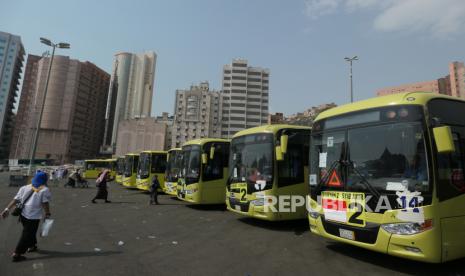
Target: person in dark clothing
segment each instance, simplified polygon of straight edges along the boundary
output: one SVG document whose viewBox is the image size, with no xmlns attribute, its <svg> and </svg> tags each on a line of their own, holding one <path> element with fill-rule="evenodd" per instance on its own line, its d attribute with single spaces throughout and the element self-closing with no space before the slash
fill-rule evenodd
<svg viewBox="0 0 465 276">
<path fill-rule="evenodd" d="M 108 203 L 112 202 L 108 200 L 108 198 L 107 181 L 111 181 L 110 177 L 109 170 L 106 169 L 99 174 L 97 179 L 96 182 L 98 189 L 97 195 L 92 199 L 91 203 L 96 203 L 95 199 L 101 199 L 105 200 L 105 203 Z"/>
<path fill-rule="evenodd" d="M 151 205 L 156 204 L 158 205 L 159 204 L 158 199 L 158 189 L 160 188 L 160 184 L 158 180 L 157 175 L 154 175 L 152 180 L 152 184 L 150 188 L 150 203 Z"/>
</svg>

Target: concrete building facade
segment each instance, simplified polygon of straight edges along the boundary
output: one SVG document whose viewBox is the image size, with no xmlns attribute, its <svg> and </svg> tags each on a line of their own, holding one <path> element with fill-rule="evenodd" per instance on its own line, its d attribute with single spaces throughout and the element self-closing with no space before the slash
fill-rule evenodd
<svg viewBox="0 0 465 276">
<path fill-rule="evenodd" d="M 74 162 L 74 160 L 93 158 L 98 157 L 104 130 L 104 118 L 110 75 L 90 62 L 81 62 L 65 56 L 55 56 L 52 65 L 47 95 L 45 101 L 43 115 L 40 128 L 36 153 L 36 159 L 51 159 L 58 163 Z M 41 107 L 50 58 L 46 57 L 34 62 L 31 58 L 32 68 L 25 78 L 30 82 L 25 94 L 26 100 L 20 102 L 19 110 L 30 110 L 15 128 L 18 135 L 18 144 L 23 146 L 14 148 L 14 159 L 29 159 L 33 137 L 37 124 L 38 115 Z"/>
<path fill-rule="evenodd" d="M 19 82 L 22 70 L 25 52 L 20 36 L 18 36 L 3 32 L 0 32 L 0 160 L 8 158 L 9 152 L 11 146 L 14 123 L 13 119 L 14 115 L 13 110 L 19 88 Z"/>
<path fill-rule="evenodd" d="M 190 140 L 207 137 L 216 138 L 221 137 L 222 105 L 223 107 L 223 94 L 218 91 L 210 90 L 208 82 L 202 82 L 198 85 L 192 85 L 189 90 L 176 90 L 174 117 L 171 138 L 171 147 L 180 147 L 184 143 Z"/>
<path fill-rule="evenodd" d="M 156 65 L 156 54 L 152 50 L 144 53 L 136 54 L 124 52 L 116 53 L 115 57 L 109 90 L 105 118 L 105 131 L 102 149 L 105 152 L 113 152 L 116 145 L 119 122 L 123 120 L 150 117 L 151 113 L 152 100 Z"/>
<path fill-rule="evenodd" d="M 118 128 L 118 134 L 115 155 L 120 156 L 129 153 L 140 152 L 144 150 L 166 150 L 165 140 L 167 125 L 166 123 L 158 122 L 156 118 L 148 117 L 140 118 L 120 121 Z"/>
<path fill-rule="evenodd" d="M 172 132 L 174 121 L 174 115 L 169 115 L 169 113 L 167 112 L 162 112 L 162 115 L 156 117 L 156 122 L 166 124 L 167 128 L 166 130 L 165 141 L 165 150 L 169 150 L 171 148 L 172 144 Z"/>
<path fill-rule="evenodd" d="M 377 90 L 377 96 L 381 96 L 386 95 L 411 91 L 417 91 L 432 92 L 440 94 L 448 95 L 465 99 L 465 67 L 463 62 L 454 62 L 449 63 L 449 75 L 434 80 L 389 87 Z"/>
<path fill-rule="evenodd" d="M 450 90 L 450 95 L 453 96 L 465 99 L 465 67 L 463 62 L 455 62 L 457 61 L 449 63 L 449 68 Z"/>
<path fill-rule="evenodd" d="M 224 95 L 222 121 L 221 130 L 222 128 L 221 137 L 226 138 L 231 138 L 237 132 L 244 129 L 261 125 L 267 123 L 269 110 L 269 70 L 258 67 L 249 67 L 246 59 L 234 59 L 231 64 L 225 65 L 223 68 L 222 93 Z"/>
</svg>

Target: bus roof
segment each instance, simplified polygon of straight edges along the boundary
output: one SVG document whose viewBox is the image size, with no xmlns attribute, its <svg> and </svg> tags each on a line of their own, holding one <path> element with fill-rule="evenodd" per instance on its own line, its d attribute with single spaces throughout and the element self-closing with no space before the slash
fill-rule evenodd
<svg viewBox="0 0 465 276">
<path fill-rule="evenodd" d="M 187 141 L 187 142 L 183 144 L 183 146 L 192 145 L 204 145 L 205 143 L 212 142 L 230 142 L 229 140 L 217 138 L 200 138 L 202 139 L 198 139 Z"/>
<path fill-rule="evenodd" d="M 181 148 L 172 148 L 168 150 L 168 153 L 174 151 L 180 151 L 183 149 Z"/>
<path fill-rule="evenodd" d="M 277 132 L 282 129 L 305 129 L 309 130 L 312 128 L 305 126 L 294 125 L 282 124 L 274 124 L 272 125 L 264 125 L 247 129 L 238 132 L 232 137 L 235 138 L 241 136 L 252 134 L 261 133 L 271 133 L 275 134 Z"/>
<path fill-rule="evenodd" d="M 347 104 L 332 108 L 319 114 L 315 120 L 316 121 L 330 117 L 339 115 L 351 112 L 380 107 L 394 105 L 410 104 L 411 105 L 425 105 L 429 100 L 439 98 L 464 101 L 455 97 L 448 96 L 431 92 L 415 91 L 417 92 L 407 92 L 377 97 L 372 98 Z"/>
<path fill-rule="evenodd" d="M 126 156 L 139 156 L 139 153 L 128 153 L 126 154 L 124 155 Z"/>
<path fill-rule="evenodd" d="M 83 161 L 87 162 L 107 162 L 110 160 L 106 159 L 88 159 Z"/>
<path fill-rule="evenodd" d="M 141 153 L 154 153 L 167 154 L 167 151 L 157 151 L 147 150 L 143 150 L 145 151 L 141 151 Z"/>
</svg>

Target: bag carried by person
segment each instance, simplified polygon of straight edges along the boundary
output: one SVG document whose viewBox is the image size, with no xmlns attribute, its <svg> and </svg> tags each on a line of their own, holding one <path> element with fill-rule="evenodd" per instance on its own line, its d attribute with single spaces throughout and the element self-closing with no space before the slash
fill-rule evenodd
<svg viewBox="0 0 465 276">
<path fill-rule="evenodd" d="M 32 195 L 34 192 L 32 189 L 31 191 L 25 199 L 21 202 L 17 202 L 16 205 L 15 209 L 12 211 L 11 215 L 14 216 L 20 216 L 24 207 L 24 206 L 29 199 Z"/>
<path fill-rule="evenodd" d="M 54 220 L 52 219 L 45 219 L 43 223 L 42 222 L 42 227 L 40 236 L 43 237 L 49 236 L 48 235 L 52 226 L 54 222 Z"/>
</svg>

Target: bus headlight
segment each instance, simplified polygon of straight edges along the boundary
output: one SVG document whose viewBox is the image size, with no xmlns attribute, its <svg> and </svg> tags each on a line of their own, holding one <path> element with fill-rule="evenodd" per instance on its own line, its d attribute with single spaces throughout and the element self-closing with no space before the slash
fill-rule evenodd
<svg viewBox="0 0 465 276">
<path fill-rule="evenodd" d="M 251 203 L 255 206 L 264 206 L 264 198 L 257 198 L 259 199 L 252 200 Z"/>
<path fill-rule="evenodd" d="M 314 219 L 317 219 L 320 215 L 318 212 L 310 211 L 309 214 L 310 217 Z"/>
<path fill-rule="evenodd" d="M 383 229 L 389 233 L 393 234 L 402 235 L 411 235 L 420 233 L 427 230 L 431 229 L 433 226 L 432 220 L 430 219 L 421 224 L 419 223 L 410 222 L 404 223 L 397 223 L 385 224 L 381 226 L 382 228 Z"/>
</svg>

